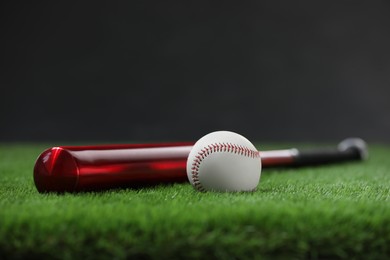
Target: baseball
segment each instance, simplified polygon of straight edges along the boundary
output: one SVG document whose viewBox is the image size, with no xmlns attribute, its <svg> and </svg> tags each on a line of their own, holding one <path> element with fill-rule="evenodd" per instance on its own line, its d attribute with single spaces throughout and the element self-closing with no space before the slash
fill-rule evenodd
<svg viewBox="0 0 390 260">
<path fill-rule="evenodd" d="M 217 131 L 206 135 L 197 141 L 193 147 L 188 157 L 186 169 L 188 178 L 190 182 L 197 191 L 213 191 L 228 192 L 233 191 L 237 192 L 242 191 L 254 191 L 258 185 L 261 173 L 261 162 L 259 153 L 252 143 L 244 137 L 236 133 L 228 131 Z"/>
</svg>

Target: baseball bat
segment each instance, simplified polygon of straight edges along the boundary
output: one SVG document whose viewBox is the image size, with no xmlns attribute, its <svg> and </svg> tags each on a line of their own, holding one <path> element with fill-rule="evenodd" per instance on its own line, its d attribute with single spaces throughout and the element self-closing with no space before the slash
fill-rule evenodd
<svg viewBox="0 0 390 260">
<path fill-rule="evenodd" d="M 89 146 L 62 146 L 49 148 L 41 153 L 36 161 L 34 168 L 34 182 L 38 192 L 71 192 L 104 190 L 112 188 L 137 187 L 168 183 L 187 182 L 186 161 L 194 143 L 161 143 L 156 144 L 103 145 Z M 260 151 L 262 168 L 301 166 L 314 165 L 356 160 L 364 160 L 367 156 L 367 147 L 363 140 L 356 138 L 349 138 L 340 143 L 337 148 L 326 148 L 300 151 L 294 148 L 283 150 Z"/>
</svg>

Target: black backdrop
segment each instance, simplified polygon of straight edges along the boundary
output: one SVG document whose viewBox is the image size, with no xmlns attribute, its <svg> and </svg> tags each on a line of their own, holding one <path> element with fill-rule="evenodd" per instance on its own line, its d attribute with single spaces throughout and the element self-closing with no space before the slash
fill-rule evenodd
<svg viewBox="0 0 390 260">
<path fill-rule="evenodd" d="M 0 141 L 142 141 L 195 140 L 210 131 L 224 129 L 239 132 L 252 140 L 271 141 L 333 141 L 349 136 L 358 136 L 374 141 L 390 142 L 390 2 L 371 1 L 364 2 L 346 1 L 322 2 L 238 1 L 234 3 L 206 1 L 117 1 L 73 3 L 54 1 L 44 4 L 35 1 L 25 4 L 10 1 L 1 5 L 1 66 Z"/>
</svg>

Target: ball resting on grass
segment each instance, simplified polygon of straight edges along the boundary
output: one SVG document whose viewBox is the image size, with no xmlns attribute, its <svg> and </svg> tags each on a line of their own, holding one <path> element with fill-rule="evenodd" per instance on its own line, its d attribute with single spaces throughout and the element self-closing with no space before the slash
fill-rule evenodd
<svg viewBox="0 0 390 260">
<path fill-rule="evenodd" d="M 254 191 L 259 184 L 261 172 L 261 162 L 259 153 L 255 146 L 246 138 L 236 133 L 228 131 L 217 131 L 206 135 L 197 141 L 193 147 L 187 159 L 187 175 L 190 182 L 196 190 L 203 191 L 235 192 L 246 191 Z"/>
</svg>

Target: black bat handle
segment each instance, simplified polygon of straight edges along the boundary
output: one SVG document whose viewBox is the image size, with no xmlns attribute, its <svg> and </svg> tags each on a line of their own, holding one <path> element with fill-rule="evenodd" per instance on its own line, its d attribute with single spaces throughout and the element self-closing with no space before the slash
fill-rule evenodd
<svg viewBox="0 0 390 260">
<path fill-rule="evenodd" d="M 348 138 L 343 141 L 339 144 L 337 148 L 328 149 L 308 150 L 298 151 L 300 150 L 294 150 L 296 151 L 293 155 L 293 161 L 292 165 L 297 166 L 318 165 L 323 164 L 327 164 L 340 162 L 358 160 L 365 160 L 368 156 L 368 152 L 366 143 L 362 139 L 356 138 Z"/>
</svg>

